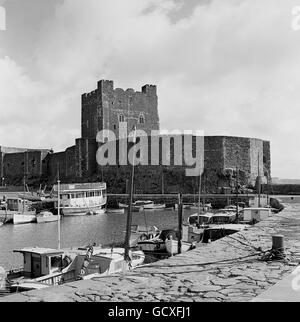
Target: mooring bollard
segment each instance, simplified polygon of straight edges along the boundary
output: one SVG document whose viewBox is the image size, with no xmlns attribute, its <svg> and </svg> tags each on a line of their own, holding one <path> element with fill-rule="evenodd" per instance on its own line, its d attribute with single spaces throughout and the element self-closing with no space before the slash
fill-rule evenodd
<svg viewBox="0 0 300 322">
<path fill-rule="evenodd" d="M 283 259 L 285 258 L 284 241 L 284 236 L 282 235 L 275 235 L 273 236 L 272 237 L 272 249 L 274 256 L 275 254 L 275 259 Z"/>
<path fill-rule="evenodd" d="M 272 249 L 275 250 L 284 250 L 284 236 L 282 235 L 273 235 L 272 238 Z"/>
</svg>

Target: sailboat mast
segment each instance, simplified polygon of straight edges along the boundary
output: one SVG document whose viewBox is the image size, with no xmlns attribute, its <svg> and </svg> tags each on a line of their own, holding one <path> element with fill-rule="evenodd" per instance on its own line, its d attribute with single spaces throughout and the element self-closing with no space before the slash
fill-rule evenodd
<svg viewBox="0 0 300 322">
<path fill-rule="evenodd" d="M 236 164 L 236 217 L 238 221 L 239 216 L 239 212 L 238 199 L 239 195 L 238 186 L 239 178 L 238 174 L 239 174 L 238 164 Z"/>
<path fill-rule="evenodd" d="M 135 156 L 136 158 L 135 151 L 135 147 L 134 145 L 133 152 L 132 168 L 131 177 L 130 189 L 129 198 L 129 204 L 127 218 L 126 234 L 125 243 L 125 250 L 124 257 L 125 261 L 129 261 L 131 260 L 129 255 L 130 243 L 131 230 L 132 222 L 132 208 L 134 188 L 134 184 L 135 164 Z M 134 137 L 133 141 L 135 145 L 136 142 L 136 127 L 134 127 Z"/>
<path fill-rule="evenodd" d="M 201 194 L 202 178 L 202 164 L 200 164 L 199 182 L 198 197 L 198 225 L 200 225 L 200 220 L 201 204 Z"/>
<path fill-rule="evenodd" d="M 59 168 L 58 171 L 58 182 L 57 180 L 58 187 L 57 191 L 58 197 L 58 208 L 57 206 L 58 212 L 58 250 L 60 250 L 61 246 L 61 234 L 60 227 L 61 229 L 60 224 L 60 183 L 59 172 Z"/>
<path fill-rule="evenodd" d="M 22 212 L 24 215 L 25 209 L 25 198 L 26 182 L 26 152 L 24 152 L 24 170 L 23 185 L 23 203 Z"/>
<path fill-rule="evenodd" d="M 260 155 L 258 152 L 258 206 L 260 209 L 261 205 L 261 184 L 260 169 Z"/>
</svg>

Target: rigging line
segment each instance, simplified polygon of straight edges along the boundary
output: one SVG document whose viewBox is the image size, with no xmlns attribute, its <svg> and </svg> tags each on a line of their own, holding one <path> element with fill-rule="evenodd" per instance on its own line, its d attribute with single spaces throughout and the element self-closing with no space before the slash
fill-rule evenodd
<svg viewBox="0 0 300 322">
<path fill-rule="evenodd" d="M 261 249 L 255 246 L 251 243 L 248 241 L 247 242 L 249 243 L 245 243 L 240 240 L 230 236 L 226 236 L 229 238 L 236 241 L 245 246 L 250 247 L 257 251 L 258 250 L 259 250 Z"/>
<path fill-rule="evenodd" d="M 227 264 L 228 262 L 237 261 L 241 261 L 241 260 L 257 256 L 267 253 L 269 251 L 261 251 L 256 253 L 255 253 L 245 256 L 235 258 L 220 260 L 220 261 L 201 263 L 188 264 L 176 265 L 156 266 L 152 265 L 146 266 L 150 268 L 152 267 L 155 268 L 164 268 L 168 269 L 174 267 L 181 267 L 200 266 L 206 266 L 218 264 Z"/>
</svg>

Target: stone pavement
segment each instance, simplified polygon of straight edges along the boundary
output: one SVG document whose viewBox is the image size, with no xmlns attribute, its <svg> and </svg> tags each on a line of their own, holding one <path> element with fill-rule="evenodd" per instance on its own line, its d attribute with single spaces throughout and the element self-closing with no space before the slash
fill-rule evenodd
<svg viewBox="0 0 300 322">
<path fill-rule="evenodd" d="M 289 204 L 281 214 L 274 215 L 267 220 L 256 225 L 247 230 L 206 245 L 202 245 L 195 250 L 158 262 L 140 267 L 134 270 L 120 275 L 97 278 L 91 280 L 75 282 L 39 291 L 34 291 L 14 295 L 0 299 L 0 301 L 27 302 L 88 302 L 92 301 L 111 302 L 207 302 L 249 302 L 269 289 L 291 273 L 299 262 L 300 256 L 300 204 Z M 276 261 L 268 262 L 260 260 L 263 254 L 271 249 L 272 234 L 284 234 L 286 251 L 289 261 Z"/>
</svg>

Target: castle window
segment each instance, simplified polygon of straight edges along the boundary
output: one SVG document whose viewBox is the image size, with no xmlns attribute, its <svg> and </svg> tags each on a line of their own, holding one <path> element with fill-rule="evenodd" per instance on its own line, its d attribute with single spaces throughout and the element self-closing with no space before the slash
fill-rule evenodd
<svg viewBox="0 0 300 322">
<path fill-rule="evenodd" d="M 120 123 L 125 122 L 125 118 L 123 114 L 120 114 L 119 117 L 119 121 Z"/>
<path fill-rule="evenodd" d="M 145 122 L 145 118 L 143 114 L 141 114 L 139 118 L 139 122 L 140 124 L 144 124 Z"/>
</svg>

